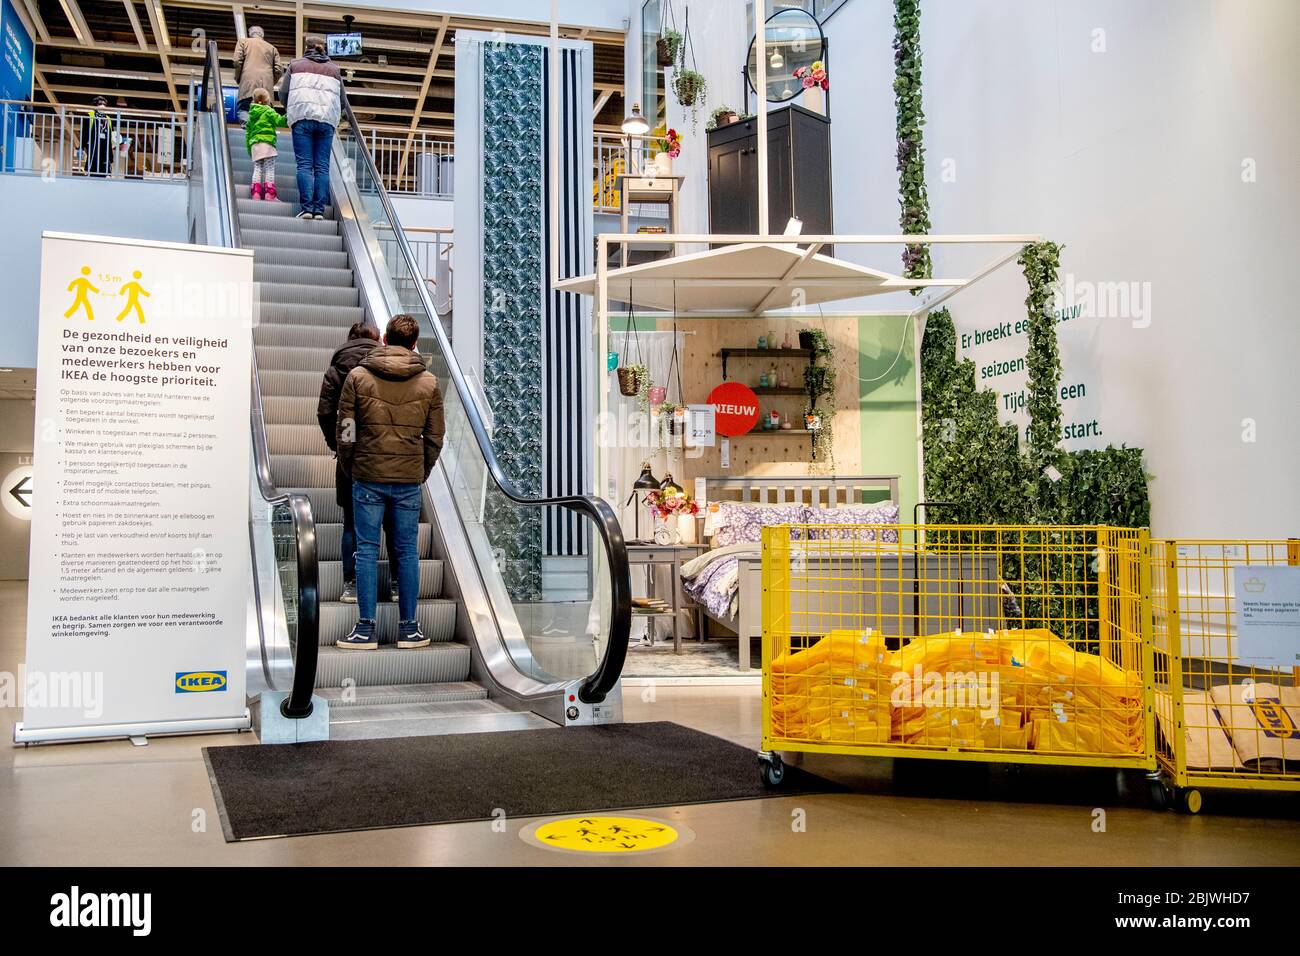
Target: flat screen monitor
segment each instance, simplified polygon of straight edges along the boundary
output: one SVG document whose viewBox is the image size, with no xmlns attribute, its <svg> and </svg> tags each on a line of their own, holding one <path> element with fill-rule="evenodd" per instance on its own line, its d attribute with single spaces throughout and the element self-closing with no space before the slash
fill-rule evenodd
<svg viewBox="0 0 1300 956">
<path fill-rule="evenodd" d="M 341 33 L 339 34 L 330 34 L 326 36 L 327 54 L 332 58 L 359 56 L 362 52 L 362 33 Z"/>
</svg>

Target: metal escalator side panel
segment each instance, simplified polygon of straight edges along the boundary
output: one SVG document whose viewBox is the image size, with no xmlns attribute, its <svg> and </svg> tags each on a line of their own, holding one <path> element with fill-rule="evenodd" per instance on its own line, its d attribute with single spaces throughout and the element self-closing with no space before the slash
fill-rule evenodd
<svg viewBox="0 0 1300 956">
<path fill-rule="evenodd" d="M 433 339 L 444 395 L 453 391 L 465 413 L 463 425 L 473 436 L 468 446 L 480 450 L 482 480 L 496 485 L 508 500 L 523 507 L 562 506 L 583 514 L 597 526 L 592 541 L 621 557 L 622 573 L 611 574 L 611 623 L 606 648 L 587 677 L 573 680 L 557 679 L 534 661 L 528 640 L 499 572 L 486 566 L 482 557 L 488 550 L 480 523 L 467 517 L 454 489 L 465 463 L 446 448 L 426 487 L 427 500 L 461 609 L 457 622 L 464 622 L 460 636 L 474 651 L 475 676 L 489 686 L 495 697 L 508 706 L 530 710 L 561 723 L 589 723 L 595 709 L 608 697 L 608 709 L 616 707 L 618 676 L 625 658 L 630 618 L 630 587 L 623 536 L 611 509 L 603 501 L 578 496 L 562 499 L 531 499 L 519 493 L 499 469 L 479 404 L 460 368 L 426 289 L 417 283 L 429 323 L 426 334 Z M 405 310 L 390 272 L 356 174 L 349 163 L 370 160 L 359 140 L 337 138 L 333 147 L 331 184 L 332 198 L 366 311 L 380 328 L 391 314 Z M 377 178 L 372 176 L 386 221 L 395 219 Z M 403 250 L 408 270 L 413 263 L 409 248 Z M 577 717 L 565 714 L 572 704 Z M 395 229 L 399 247 L 405 241 Z M 449 439 L 454 424 L 449 414 Z"/>
</svg>

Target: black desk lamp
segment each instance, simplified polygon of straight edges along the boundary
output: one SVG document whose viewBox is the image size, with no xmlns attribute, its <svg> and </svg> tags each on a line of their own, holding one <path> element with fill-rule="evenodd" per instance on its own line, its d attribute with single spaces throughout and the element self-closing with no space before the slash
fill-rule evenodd
<svg viewBox="0 0 1300 956">
<path fill-rule="evenodd" d="M 643 462 L 641 473 L 633 484 L 633 490 L 624 506 L 636 500 L 636 507 L 634 514 L 635 541 L 640 541 L 639 524 L 640 510 L 642 503 L 638 496 L 640 491 L 656 490 L 660 488 L 660 481 L 653 476 L 649 462 Z"/>
</svg>

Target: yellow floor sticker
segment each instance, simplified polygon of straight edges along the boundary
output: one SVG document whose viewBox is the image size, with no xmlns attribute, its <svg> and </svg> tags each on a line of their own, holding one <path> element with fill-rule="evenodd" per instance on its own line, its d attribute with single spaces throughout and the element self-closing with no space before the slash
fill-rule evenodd
<svg viewBox="0 0 1300 956">
<path fill-rule="evenodd" d="M 610 816 L 585 816 L 546 822 L 539 825 L 529 834 L 533 842 L 544 846 L 579 852 L 630 853 L 661 849 L 678 841 L 680 835 L 678 829 L 664 822 L 642 818 Z"/>
</svg>

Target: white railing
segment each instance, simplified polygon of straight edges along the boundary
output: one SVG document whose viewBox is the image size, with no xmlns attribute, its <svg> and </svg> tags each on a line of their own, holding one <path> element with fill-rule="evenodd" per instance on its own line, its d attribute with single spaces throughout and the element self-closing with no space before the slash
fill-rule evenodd
<svg viewBox="0 0 1300 956">
<path fill-rule="evenodd" d="M 601 213 L 621 214 L 621 190 L 618 181 L 618 175 L 644 173 L 652 165 L 653 151 L 649 138 L 599 134 L 595 137 L 594 161 L 593 202 L 595 211 Z M 660 204 L 646 205 L 646 213 L 650 216 L 666 216 L 666 209 Z M 632 149 L 629 155 L 629 141 Z"/>
<path fill-rule="evenodd" d="M 391 129 L 368 128 L 361 131 L 386 190 L 391 194 L 412 195 L 430 198 L 449 198 L 453 195 L 454 177 L 454 144 L 448 135 L 439 135 L 417 130 L 414 134 Z"/>
<path fill-rule="evenodd" d="M 111 108 L 100 110 L 77 106 L 55 106 L 16 101 L 0 101 L 0 172 L 33 175 L 128 179 L 186 179 L 189 127 L 184 113 Z"/>
<path fill-rule="evenodd" d="M 451 287 L 453 238 L 451 228 L 426 228 L 412 227 L 403 229 L 420 273 L 418 281 L 424 282 L 436 307 L 442 315 L 451 309 Z M 422 308 L 422 302 L 414 283 L 418 280 L 403 270 L 393 278 L 399 298 L 405 308 L 412 311 Z M 399 262 L 401 255 L 397 239 L 388 234 L 392 228 L 388 223 L 376 224 L 380 231 L 379 240 L 385 260 L 391 263 Z"/>
</svg>

